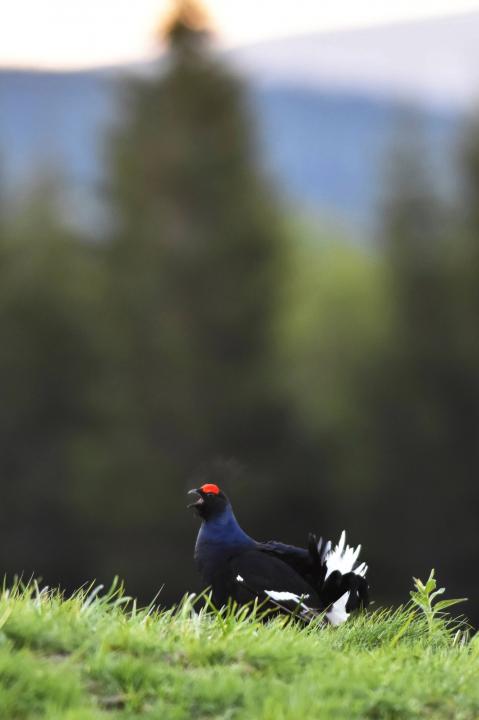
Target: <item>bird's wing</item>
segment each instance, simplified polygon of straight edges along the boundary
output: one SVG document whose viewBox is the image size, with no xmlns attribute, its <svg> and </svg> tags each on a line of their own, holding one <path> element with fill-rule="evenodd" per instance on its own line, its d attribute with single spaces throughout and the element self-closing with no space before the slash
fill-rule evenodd
<svg viewBox="0 0 479 720">
<path fill-rule="evenodd" d="M 276 557 L 285 562 L 293 568 L 300 572 L 306 571 L 311 566 L 311 559 L 307 549 L 302 548 L 276 541 L 270 541 L 262 543 L 258 543 L 257 548 L 259 551 Z"/>
<path fill-rule="evenodd" d="M 327 569 L 326 558 L 331 549 L 331 542 L 324 543 L 322 538 L 318 540 L 314 534 L 309 534 L 308 548 L 302 548 L 275 541 L 271 541 L 264 543 L 258 543 L 258 549 L 262 552 L 275 556 L 286 563 L 316 589 L 319 594 L 327 574 Z"/>
<path fill-rule="evenodd" d="M 318 540 L 315 535 L 310 534 L 308 548 L 301 548 L 274 541 L 260 544 L 259 549 L 284 561 L 315 589 L 320 599 L 320 607 L 327 610 L 327 618 L 334 625 L 340 624 L 346 620 L 350 612 L 369 603 L 368 584 L 365 578 L 367 567 L 366 563 L 356 564 L 362 546 L 353 548 L 346 544 L 346 535 L 344 530 L 338 543 L 334 548 L 330 541 L 324 542 L 322 538 Z"/>
<path fill-rule="evenodd" d="M 319 607 L 319 598 L 314 588 L 288 564 L 273 554 L 254 549 L 232 558 L 229 562 L 229 566 L 232 588 L 232 597 L 241 603 L 258 598 L 260 602 L 266 601 L 269 605 L 277 609 L 284 609 L 289 612 L 296 612 L 300 616 L 310 618 L 314 613 L 314 609 Z"/>
</svg>

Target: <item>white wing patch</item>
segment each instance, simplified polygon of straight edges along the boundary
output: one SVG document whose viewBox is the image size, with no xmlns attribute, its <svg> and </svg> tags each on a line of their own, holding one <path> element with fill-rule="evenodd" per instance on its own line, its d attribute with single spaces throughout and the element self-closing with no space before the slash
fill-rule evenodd
<svg viewBox="0 0 479 720">
<path fill-rule="evenodd" d="M 308 611 L 311 609 L 301 601 L 306 600 L 310 597 L 309 594 L 298 595 L 294 593 L 286 591 L 264 590 L 265 594 L 273 600 L 277 602 L 294 602 L 295 605 L 302 608 L 304 610 Z M 239 583 L 244 583 L 245 581 L 243 577 L 238 574 L 235 579 Z"/>
<path fill-rule="evenodd" d="M 354 548 L 346 544 L 346 534 L 343 529 L 339 542 L 334 549 L 330 550 L 326 556 L 326 566 L 327 564 L 326 578 L 333 572 L 337 570 L 342 574 L 353 572 L 357 575 L 364 578 L 367 572 L 368 566 L 364 562 L 355 567 L 358 558 L 361 550 L 361 544 Z M 327 620 L 334 626 L 340 625 L 348 619 L 349 615 L 346 611 L 346 605 L 349 598 L 349 592 L 346 592 L 332 605 L 326 613 Z"/>
<path fill-rule="evenodd" d="M 265 590 L 266 594 L 273 599 L 278 601 L 285 600 L 292 600 L 298 603 L 305 599 L 309 598 L 309 594 L 305 594 L 300 596 L 296 594 L 289 592 L 285 591 L 281 591 Z"/>
<path fill-rule="evenodd" d="M 294 602 L 296 606 L 300 606 L 303 610 L 311 610 L 302 601 L 309 598 L 309 594 L 299 595 L 287 591 L 283 591 L 265 590 L 265 594 L 269 596 L 273 600 L 279 602 L 283 601 Z"/>
</svg>

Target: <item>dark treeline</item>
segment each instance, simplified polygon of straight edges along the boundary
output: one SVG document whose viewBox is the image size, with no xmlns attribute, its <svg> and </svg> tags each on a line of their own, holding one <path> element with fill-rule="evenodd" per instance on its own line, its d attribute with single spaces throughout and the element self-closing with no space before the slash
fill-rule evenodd
<svg viewBox="0 0 479 720">
<path fill-rule="evenodd" d="M 61 222 L 55 209 L 56 182 L 38 183 L 16 213 L 2 206 L 0 225 L 0 568 L 10 577 L 19 571 L 71 589 L 92 578 L 108 583 L 116 573 L 125 578 L 129 592 L 149 600 L 164 583 L 163 601 L 170 602 L 198 585 L 191 557 L 197 522 L 187 513 L 185 491 L 202 480 L 221 482 L 232 495 L 244 527 L 260 538 L 304 542 L 309 529 L 335 537 L 346 526 L 353 542 L 363 541 L 378 601 L 406 600 L 412 574 L 423 576 L 434 566 L 451 593 L 476 597 L 479 583 L 473 572 L 479 552 L 476 518 L 479 496 L 479 134 L 471 123 L 459 158 L 464 186 L 455 208 L 441 200 L 428 173 L 427 148 L 408 142 L 391 157 L 380 239 L 373 252 L 326 236 L 287 217 L 256 164 L 257 153 L 241 85 L 210 53 L 203 17 L 190 3 L 183 3 L 168 27 L 169 65 L 146 79 L 129 80 L 123 90 L 123 114 L 106 143 L 110 172 L 108 186 L 102 190 L 112 214 L 107 235 L 88 241 Z M 479 621 L 479 607 L 470 601 L 467 614 Z"/>
</svg>

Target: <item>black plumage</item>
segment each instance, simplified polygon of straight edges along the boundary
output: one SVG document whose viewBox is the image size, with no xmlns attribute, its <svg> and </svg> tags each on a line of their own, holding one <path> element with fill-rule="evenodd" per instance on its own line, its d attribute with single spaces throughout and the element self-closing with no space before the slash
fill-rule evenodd
<svg viewBox="0 0 479 720">
<path fill-rule="evenodd" d="M 325 610 L 329 622 L 336 625 L 345 621 L 351 611 L 368 604 L 368 586 L 365 578 L 367 567 L 364 563 L 356 565 L 360 547 L 353 549 L 346 545 L 344 531 L 336 548 L 310 534 L 307 548 L 301 548 L 274 541 L 258 542 L 246 534 L 239 525 L 226 495 L 215 484 L 205 484 L 201 488 L 190 491 L 199 497 L 192 505 L 202 520 L 195 548 L 195 561 L 204 580 L 211 588 L 213 601 L 217 607 L 223 606 L 231 599 L 242 605 L 257 600 L 275 610 L 291 613 L 308 620 Z"/>
</svg>

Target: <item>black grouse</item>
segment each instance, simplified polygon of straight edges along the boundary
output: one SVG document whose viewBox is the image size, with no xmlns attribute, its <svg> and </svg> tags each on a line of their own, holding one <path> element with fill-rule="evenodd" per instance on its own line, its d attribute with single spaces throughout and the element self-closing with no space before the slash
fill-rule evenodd
<svg viewBox="0 0 479 720">
<path fill-rule="evenodd" d="M 368 585 L 365 578 L 367 567 L 364 563 L 356 565 L 361 547 L 353 548 L 346 545 L 344 530 L 337 546 L 332 548 L 331 542 L 323 542 L 310 533 L 308 548 L 300 548 L 275 541 L 259 542 L 248 536 L 238 524 L 227 496 L 214 484 L 208 483 L 190 492 L 199 498 L 189 506 L 194 508 L 202 520 L 195 547 L 195 561 L 204 581 L 211 587 L 213 603 L 219 608 L 232 599 L 242 606 L 256 599 L 281 612 L 292 613 L 308 621 L 323 610 L 331 625 L 338 625 L 346 621 L 351 611 L 368 604 Z"/>
</svg>

